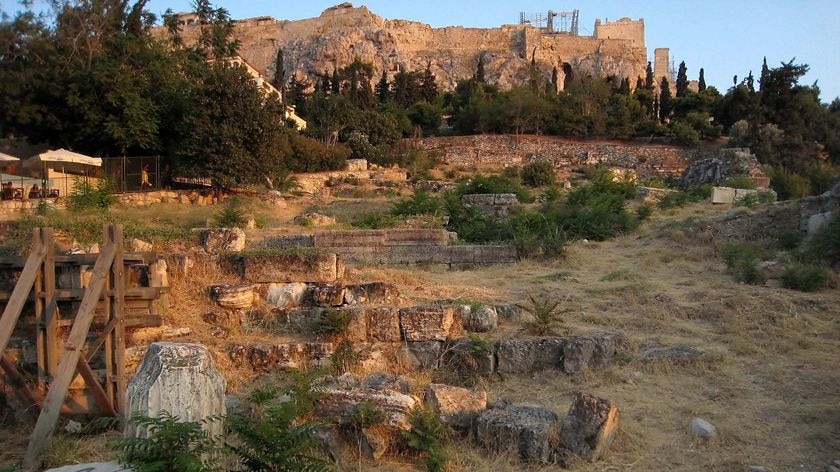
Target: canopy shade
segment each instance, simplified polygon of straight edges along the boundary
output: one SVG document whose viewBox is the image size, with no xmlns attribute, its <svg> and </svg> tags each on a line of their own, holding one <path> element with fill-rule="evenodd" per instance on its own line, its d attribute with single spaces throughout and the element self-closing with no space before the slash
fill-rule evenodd
<svg viewBox="0 0 840 472">
<path fill-rule="evenodd" d="M 0 165 L 3 165 L 8 164 L 12 162 L 16 162 L 20 160 L 21 159 L 2 153 L 0 153 Z"/>
<path fill-rule="evenodd" d="M 60 168 L 62 164 L 73 164 L 77 166 L 85 166 L 102 167 L 102 159 L 88 156 L 76 153 L 63 149 L 53 150 L 49 151 L 30 157 L 24 162 L 24 166 L 28 168 L 38 167 L 42 164 L 46 164 L 50 167 Z"/>
</svg>

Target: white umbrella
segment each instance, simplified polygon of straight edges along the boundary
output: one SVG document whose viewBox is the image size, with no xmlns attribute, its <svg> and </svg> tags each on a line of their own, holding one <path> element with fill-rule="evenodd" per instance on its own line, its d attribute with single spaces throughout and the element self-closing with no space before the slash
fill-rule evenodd
<svg viewBox="0 0 840 472">
<path fill-rule="evenodd" d="M 102 159 L 88 156 L 62 149 L 44 152 L 31 157 L 24 161 L 24 166 L 28 168 L 40 168 L 44 165 L 55 168 L 62 168 L 66 170 L 73 170 L 82 171 L 87 170 L 86 167 L 102 167 Z"/>
<path fill-rule="evenodd" d="M 13 162 L 19 161 L 21 159 L 2 153 L 0 153 L 0 165 L 7 165 Z"/>
</svg>

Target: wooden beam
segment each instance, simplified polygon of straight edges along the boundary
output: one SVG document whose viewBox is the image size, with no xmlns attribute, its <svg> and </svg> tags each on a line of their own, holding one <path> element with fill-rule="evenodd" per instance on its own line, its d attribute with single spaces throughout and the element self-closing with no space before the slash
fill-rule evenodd
<svg viewBox="0 0 840 472">
<path fill-rule="evenodd" d="M 119 321 L 119 318 L 112 318 L 108 323 L 103 329 L 98 338 L 91 344 L 86 353 L 86 358 L 87 362 L 90 362 L 95 354 L 105 341 L 107 336 L 109 336 L 116 327 Z"/>
<path fill-rule="evenodd" d="M 170 293 L 171 287 L 132 287 L 125 289 L 125 298 L 131 300 L 157 300 L 161 294 Z M 58 301 L 70 301 L 81 300 L 84 295 L 84 289 L 56 289 L 55 293 Z M 12 293 L 0 291 L 0 302 L 5 301 L 10 299 Z M 29 294 L 27 301 L 33 301 L 36 295 L 42 295 L 40 294 Z M 111 295 L 109 290 L 105 295 Z"/>
<path fill-rule="evenodd" d="M 85 359 L 80 357 L 78 361 L 78 370 L 84 379 L 88 390 L 90 391 L 96 403 L 102 410 L 107 415 L 114 417 L 119 416 L 105 391 L 100 384 L 98 379 L 88 363 Z"/>
<path fill-rule="evenodd" d="M 54 431 L 62 405 L 67 394 L 69 386 L 75 373 L 94 315 L 94 311 L 105 286 L 106 278 L 113 262 L 117 249 L 116 243 L 112 240 L 106 243 L 96 262 L 90 284 L 86 289 L 85 295 L 78 310 L 70 333 L 65 343 L 65 351 L 61 358 L 56 375 L 52 382 L 30 440 L 23 462 L 25 470 L 36 472 L 39 468 L 43 451 Z"/>
<path fill-rule="evenodd" d="M 109 385 L 113 385 L 113 394 L 112 401 L 118 413 L 126 413 L 126 390 L 127 382 L 125 368 L 125 298 L 126 294 L 125 279 L 125 270 L 122 227 L 114 224 L 111 228 L 111 236 L 116 245 L 116 250 L 111 269 L 112 286 L 114 291 L 112 306 L 112 317 L 118 321 L 112 336 L 112 347 L 113 352 L 112 359 L 114 367 L 113 378 L 108 379 Z"/>
<path fill-rule="evenodd" d="M 7 346 L 12 333 L 21 313 L 21 311 L 28 298 L 28 295 L 32 288 L 39 270 L 48 249 L 40 242 L 40 237 L 37 236 L 32 248 L 30 255 L 18 280 L 0 319 L 0 353 L 4 352 Z"/>
<path fill-rule="evenodd" d="M 20 373 L 14 365 L 6 356 L 0 353 L 0 366 L 6 373 L 10 380 L 10 384 L 13 388 L 12 391 L 26 407 L 27 409 L 38 405 L 38 401 L 28 385 L 25 378 Z"/>
</svg>

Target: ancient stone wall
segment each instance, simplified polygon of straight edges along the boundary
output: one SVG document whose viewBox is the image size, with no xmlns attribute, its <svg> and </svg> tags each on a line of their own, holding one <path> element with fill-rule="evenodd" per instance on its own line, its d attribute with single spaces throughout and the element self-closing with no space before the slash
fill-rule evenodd
<svg viewBox="0 0 840 472">
<path fill-rule="evenodd" d="M 607 39 L 627 41 L 638 47 L 645 48 L 645 29 L 644 20 L 640 19 L 635 21 L 625 17 L 613 22 L 596 20 L 595 26 L 594 37 L 598 39 Z"/>
<path fill-rule="evenodd" d="M 632 169 L 641 177 L 658 175 L 679 177 L 692 162 L 704 153 L 698 150 L 673 146 L 608 143 L 578 142 L 550 136 L 517 135 L 475 135 L 471 136 L 425 138 L 411 141 L 419 147 L 431 151 L 448 164 L 475 167 L 502 167 L 522 165 L 534 159 L 550 159 L 558 168 L 569 169 L 583 165 L 604 165 Z"/>
</svg>

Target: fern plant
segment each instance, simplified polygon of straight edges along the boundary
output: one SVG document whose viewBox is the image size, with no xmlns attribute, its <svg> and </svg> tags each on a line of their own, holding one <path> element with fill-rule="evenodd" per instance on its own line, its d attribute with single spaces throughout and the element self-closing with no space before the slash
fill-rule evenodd
<svg viewBox="0 0 840 472">
<path fill-rule="evenodd" d="M 313 421 L 307 421 L 313 411 L 323 388 L 314 381 L 319 372 L 315 371 L 308 373 L 291 373 L 292 383 L 285 389 L 273 387 L 257 389 L 250 395 L 249 400 L 251 413 L 247 415 L 236 415 L 229 417 L 228 426 L 235 439 L 226 443 L 227 449 L 238 457 L 241 470 L 256 472 L 318 472 L 331 470 L 320 451 L 314 437 L 322 425 Z"/>
<path fill-rule="evenodd" d="M 214 438 L 210 437 L 204 429 L 203 422 L 184 422 L 167 412 L 162 412 L 159 417 L 154 418 L 140 414 L 132 416 L 130 423 L 147 432 L 145 437 L 124 438 L 120 443 L 123 455 L 122 462 L 137 472 L 210 472 L 215 470 L 221 448 Z M 221 417 L 213 417 L 204 421 L 220 421 Z"/>
<path fill-rule="evenodd" d="M 533 295 L 529 295 L 529 305 L 517 305 L 523 310 L 532 315 L 534 319 L 524 323 L 525 329 L 535 335 L 541 335 L 552 334 L 559 330 L 563 331 L 567 331 L 562 315 L 570 312 L 572 310 L 561 306 L 565 300 L 558 298 L 553 298 L 547 295 L 536 297 Z"/>
</svg>

